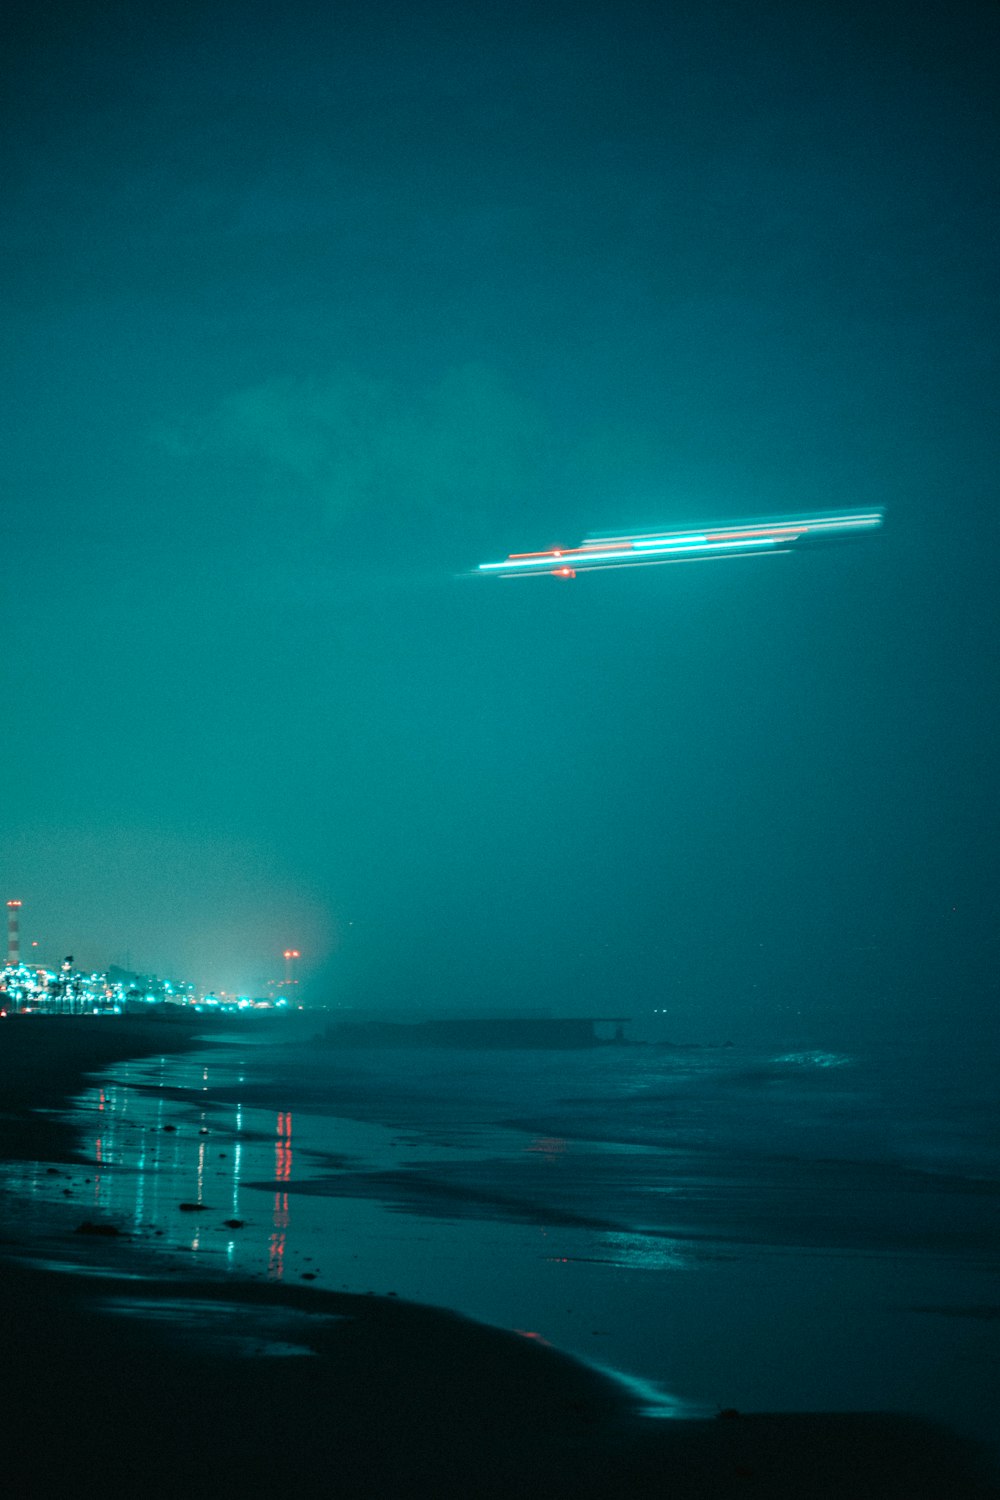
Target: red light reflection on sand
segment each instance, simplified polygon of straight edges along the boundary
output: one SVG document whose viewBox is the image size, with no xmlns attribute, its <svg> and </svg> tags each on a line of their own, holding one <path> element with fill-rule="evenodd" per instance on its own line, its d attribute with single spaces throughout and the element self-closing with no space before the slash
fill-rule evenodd
<svg viewBox="0 0 1000 1500">
<path fill-rule="evenodd" d="M 290 1181 L 292 1162 L 292 1113 L 278 1112 L 276 1130 L 278 1137 L 275 1148 L 275 1177 L 277 1181 Z"/>
<path fill-rule="evenodd" d="M 287 1230 L 289 1222 L 288 1192 L 278 1192 L 275 1194 L 272 1220 L 273 1230 L 269 1241 L 268 1280 L 281 1280 L 283 1276 Z"/>
<path fill-rule="evenodd" d="M 527 1152 L 539 1155 L 548 1161 L 553 1162 L 565 1153 L 567 1149 L 567 1142 L 565 1138 L 553 1137 L 536 1137 L 523 1149 Z"/>
<path fill-rule="evenodd" d="M 268 1279 L 281 1280 L 283 1276 L 287 1231 L 290 1217 L 288 1192 L 279 1189 L 275 1194 L 272 1218 L 273 1229 L 269 1242 Z M 290 1181 L 292 1164 L 292 1114 L 288 1112 L 278 1112 L 276 1122 L 275 1165 L 275 1179 L 278 1184 Z"/>
</svg>

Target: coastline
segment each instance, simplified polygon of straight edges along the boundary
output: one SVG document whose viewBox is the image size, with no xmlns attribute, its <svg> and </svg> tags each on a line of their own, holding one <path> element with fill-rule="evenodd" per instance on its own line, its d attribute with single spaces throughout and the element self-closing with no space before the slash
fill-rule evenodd
<svg viewBox="0 0 1000 1500">
<path fill-rule="evenodd" d="M 211 1044 L 211 1034 L 202 1017 L 154 1017 L 14 1015 L 0 1021 L 0 1112 L 3 1160 L 43 1159 L 67 1164 L 79 1159 L 72 1128 L 52 1114 L 80 1090 L 85 1076 L 121 1061 L 163 1053 L 172 1055 Z"/>
<path fill-rule="evenodd" d="M 59 1273 L 16 1262 L 17 1244 L 7 1235 L 2 1300 L 10 1372 L 0 1423 L 11 1478 L 18 1471 L 26 1493 L 59 1490 L 92 1476 L 104 1493 L 234 1494 L 248 1485 L 294 1485 L 301 1493 L 355 1496 L 657 1496 L 876 1497 L 985 1497 L 998 1494 L 971 1446 L 924 1422 L 881 1414 L 725 1415 L 703 1421 L 655 1421 L 644 1417 L 621 1385 L 536 1340 L 471 1322 L 452 1313 L 394 1299 L 211 1276 L 153 1276 L 126 1239 L 111 1242 L 120 1276 Z M 0 1032 L 4 1156 L 9 1160 L 78 1161 L 70 1129 L 50 1114 L 78 1090 L 82 1075 L 123 1059 L 202 1046 L 210 1027 L 128 1018 L 7 1018 Z M 107 1304 L 133 1304 L 133 1316 L 110 1316 Z M 277 1342 L 302 1352 L 268 1357 Z"/>
</svg>

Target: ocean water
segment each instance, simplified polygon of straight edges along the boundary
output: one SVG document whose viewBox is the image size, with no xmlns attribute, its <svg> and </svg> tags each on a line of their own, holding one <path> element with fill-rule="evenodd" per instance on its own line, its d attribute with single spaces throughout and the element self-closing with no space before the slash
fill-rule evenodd
<svg viewBox="0 0 1000 1500">
<path fill-rule="evenodd" d="M 191 1055 L 121 1064 L 86 1089 L 71 1111 L 88 1165 L 60 1177 L 42 1163 L 9 1169 L 5 1201 L 32 1205 L 51 1242 L 55 1214 L 67 1230 L 84 1218 L 115 1223 L 150 1262 L 413 1299 L 538 1337 L 629 1380 L 658 1415 L 743 1410 L 884 1410 L 917 1412 L 987 1441 L 995 1437 L 994 1392 L 1000 1361 L 1000 1121 L 995 1070 L 983 1056 L 901 1046 L 855 1052 L 802 1048 L 610 1046 L 584 1051 L 335 1050 L 312 1045 L 254 1046 L 238 1040 Z"/>
</svg>

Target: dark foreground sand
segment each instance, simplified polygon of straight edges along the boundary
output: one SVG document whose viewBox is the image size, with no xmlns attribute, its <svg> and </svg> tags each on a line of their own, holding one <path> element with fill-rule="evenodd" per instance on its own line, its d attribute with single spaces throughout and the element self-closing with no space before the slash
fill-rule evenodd
<svg viewBox="0 0 1000 1500">
<path fill-rule="evenodd" d="M 9 1229 L 0 1271 L 3 1354 L 0 1420 L 4 1488 L 9 1495 L 269 1495 L 352 1497 L 663 1497 L 753 1497 L 757 1500 L 958 1500 L 1000 1495 L 981 1454 L 948 1433 L 915 1420 L 880 1414 L 725 1414 L 704 1422 L 644 1419 L 619 1387 L 541 1343 L 402 1301 L 227 1279 L 136 1281 L 128 1275 L 145 1266 L 124 1241 L 100 1241 L 122 1268 L 118 1279 L 46 1271 L 23 1264 Z M 4 1154 L 53 1161 L 72 1160 L 72 1142 L 60 1125 L 31 1112 L 76 1091 L 81 1073 L 115 1060 L 192 1045 L 192 1033 L 181 1025 L 102 1018 L 29 1018 L 0 1022 L 0 1090 Z M 181 1298 L 204 1329 L 237 1332 L 241 1341 L 190 1336 L 181 1317 L 112 1317 L 104 1304 L 140 1298 L 168 1311 Z M 263 1353 L 278 1338 L 310 1352 L 276 1358 Z M 92 1237 L 82 1235 L 65 1253 L 69 1259 Z"/>
</svg>

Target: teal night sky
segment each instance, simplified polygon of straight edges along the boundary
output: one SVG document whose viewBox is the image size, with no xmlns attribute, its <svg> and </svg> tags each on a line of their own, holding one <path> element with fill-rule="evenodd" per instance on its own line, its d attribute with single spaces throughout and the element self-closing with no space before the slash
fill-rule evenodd
<svg viewBox="0 0 1000 1500">
<path fill-rule="evenodd" d="M 958 1021 L 987 1034 L 997 1003 L 998 459 L 998 12 L 985 4 L 584 3 L 126 5 L 85 3 L 46 9 L 14 5 L 4 25 L 2 269 L 3 694 L 1 895 L 24 899 L 23 929 L 47 959 L 131 963 L 222 987 L 258 989 L 297 945 L 316 1000 L 640 1013 L 664 1005 L 682 1037 L 808 1025 Z M 604 533 L 841 507 L 886 507 L 884 535 L 854 549 L 515 583 L 467 576 L 480 561 Z"/>
</svg>

